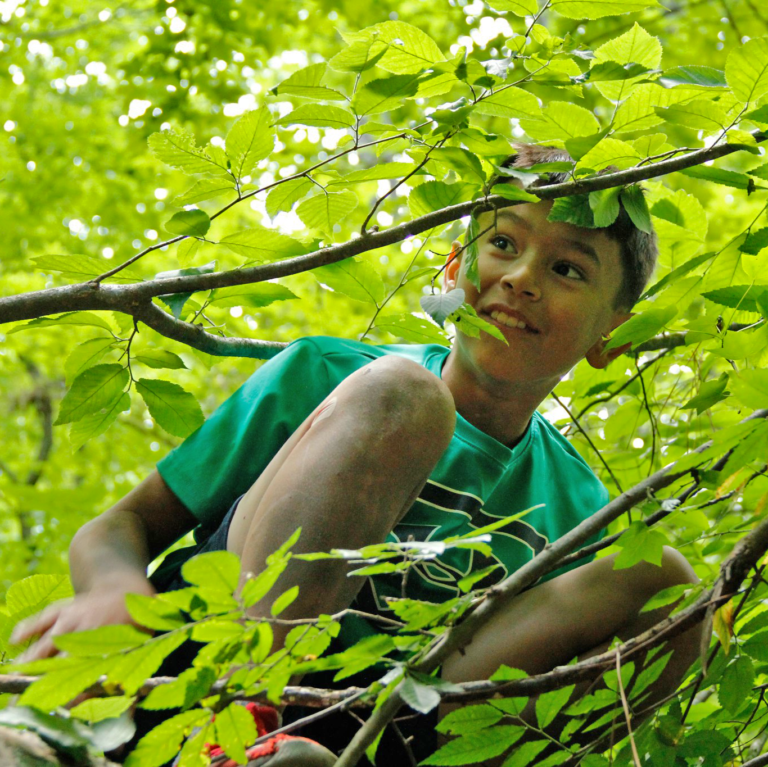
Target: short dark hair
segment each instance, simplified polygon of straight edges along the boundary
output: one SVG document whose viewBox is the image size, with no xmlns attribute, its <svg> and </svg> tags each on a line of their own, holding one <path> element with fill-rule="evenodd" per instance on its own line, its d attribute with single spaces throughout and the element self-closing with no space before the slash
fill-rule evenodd
<svg viewBox="0 0 768 767">
<path fill-rule="evenodd" d="M 658 256 L 658 244 L 655 232 L 646 233 L 635 226 L 622 204 L 616 220 L 609 226 L 603 229 L 607 237 L 619 243 L 622 266 L 622 281 L 615 302 L 615 308 L 630 310 L 642 294 L 652 275 Z M 573 161 L 568 151 L 556 147 L 519 143 L 512 144 L 517 153 L 506 158 L 499 168 L 512 168 L 516 170 L 524 170 L 541 163 Z M 534 187 L 554 183 L 563 183 L 570 179 L 568 172 L 549 172 L 546 180 L 540 177 L 530 185 Z M 491 185 L 512 179 L 501 172 L 491 180 Z"/>
</svg>

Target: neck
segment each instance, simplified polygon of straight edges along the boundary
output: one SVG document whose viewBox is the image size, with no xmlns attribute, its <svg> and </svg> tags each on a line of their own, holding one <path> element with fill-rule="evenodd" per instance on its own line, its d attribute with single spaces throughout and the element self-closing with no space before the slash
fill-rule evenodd
<svg viewBox="0 0 768 767">
<path fill-rule="evenodd" d="M 453 349 L 445 362 L 442 372 L 442 378 L 452 393 L 457 410 L 465 419 L 490 436 L 509 447 L 513 447 L 522 437 L 535 410 L 548 393 L 535 392 L 510 382 L 500 382 L 471 370 L 465 369 L 458 361 Z"/>
</svg>

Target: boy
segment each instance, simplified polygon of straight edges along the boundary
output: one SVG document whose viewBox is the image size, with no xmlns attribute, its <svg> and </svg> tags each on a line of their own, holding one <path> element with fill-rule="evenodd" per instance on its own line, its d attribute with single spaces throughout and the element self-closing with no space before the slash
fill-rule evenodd
<svg viewBox="0 0 768 767">
<path fill-rule="evenodd" d="M 625 212 L 607 229 L 588 229 L 546 220 L 552 203 L 544 201 L 478 214 L 479 232 L 496 222 L 478 241 L 479 290 L 467 278 L 457 242 L 445 270 L 446 289 L 462 288 L 477 313 L 504 333 L 508 346 L 485 333 L 474 339 L 459 332 L 450 350 L 435 346 L 374 347 L 336 339 L 301 339 L 256 372 L 198 431 L 160 463 L 157 470 L 115 506 L 79 530 L 71 546 L 72 579 L 78 596 L 68 605 L 54 607 L 21 627 L 16 640 L 38 636 L 31 658 L 54 654 L 52 636 L 129 620 L 123 597 L 128 592 L 147 593 L 182 586 L 178 569 L 150 583 L 145 574 L 148 562 L 197 524 L 209 538 L 194 551 L 226 548 L 241 556 L 243 573 L 259 573 L 267 557 L 301 525 L 297 552 L 352 548 L 389 539 L 433 540 L 464 532 L 538 504 L 545 506 L 493 534 L 493 556 L 485 562 L 468 552 L 454 552 L 418 568 L 408 580 L 408 596 L 439 602 L 456 594 L 456 581 L 471 571 L 495 565 L 486 583 L 496 582 L 608 502 L 607 492 L 573 448 L 535 409 L 580 358 L 602 368 L 627 348 L 604 351 L 607 335 L 625 320 L 650 277 L 656 258 L 655 238 L 636 229 Z M 502 663 L 536 674 L 605 646 L 615 635 L 634 636 L 657 619 L 638 612 L 650 596 L 668 586 L 696 580 L 684 557 L 667 549 L 660 568 L 643 563 L 629 570 L 612 571 L 612 556 L 578 567 L 523 593 L 442 668 L 443 677 L 454 682 L 486 678 Z M 292 562 L 267 598 L 252 609 L 252 617 L 266 616 L 273 596 L 298 583 L 300 595 L 282 616 L 300 618 L 339 611 L 353 604 L 369 612 L 386 611 L 385 596 L 400 596 L 400 580 L 348 578 L 344 561 Z M 329 753 L 317 746 L 283 740 L 257 764 L 303 765 L 333 763 Z M 665 689 L 673 689 L 695 655 L 698 631 L 693 630 L 669 643 L 675 652 L 664 678 Z M 568 157 L 559 150 L 523 146 L 509 162 L 519 169 Z M 347 645 L 374 629 L 361 619 L 345 623 L 341 637 Z M 286 634 L 275 627 L 278 647 Z M 323 721 L 321 730 L 340 732 Z M 396 756 L 379 764 L 398 764 Z"/>
</svg>

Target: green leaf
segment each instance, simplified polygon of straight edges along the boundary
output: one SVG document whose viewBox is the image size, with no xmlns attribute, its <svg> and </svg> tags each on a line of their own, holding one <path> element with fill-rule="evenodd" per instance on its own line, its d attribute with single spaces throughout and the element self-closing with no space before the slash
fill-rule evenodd
<svg viewBox="0 0 768 767">
<path fill-rule="evenodd" d="M 639 230 L 650 234 L 652 231 L 652 224 L 650 214 L 645 196 L 641 188 L 636 185 L 632 185 L 621 190 L 620 199 L 621 203 L 635 226 Z"/>
<path fill-rule="evenodd" d="M 69 579 L 63 575 L 35 574 L 22 579 L 12 584 L 5 595 L 5 608 L 8 614 L 13 616 L 38 612 L 51 603 L 72 596 L 73 592 Z"/>
<path fill-rule="evenodd" d="M 198 209 L 177 212 L 164 226 L 166 230 L 172 234 L 179 235 L 185 235 L 197 237 L 202 237 L 206 234 L 210 227 L 211 223 L 209 216 L 203 211 Z"/>
<path fill-rule="evenodd" d="M 595 226 L 599 228 L 607 227 L 614 223 L 619 214 L 620 210 L 619 196 L 621 189 L 617 187 L 589 193 L 589 203 L 593 213 L 594 221 Z"/>
<path fill-rule="evenodd" d="M 197 401 L 194 396 L 178 385 L 164 380 L 143 378 L 136 381 L 136 388 L 146 404 L 153 419 L 165 430 L 174 436 L 187 437 L 203 423 L 204 417 Z"/>
<path fill-rule="evenodd" d="M 751 408 L 763 408 L 768 400 L 768 370 L 762 369 L 741 370 L 738 374 L 732 374 L 730 383 L 733 395 L 739 401 Z"/>
<path fill-rule="evenodd" d="M 70 715 L 78 719 L 86 720 L 93 723 L 109 719 L 118 717 L 132 706 L 135 702 L 133 697 L 116 696 L 109 698 L 93 698 L 82 702 L 70 709 Z"/>
<path fill-rule="evenodd" d="M 684 65 L 665 70 L 655 82 L 666 88 L 674 88 L 682 85 L 689 87 L 693 86 L 708 89 L 723 89 L 728 87 L 724 71 L 699 65 Z"/>
<path fill-rule="evenodd" d="M 187 638 L 186 632 L 182 631 L 163 635 L 150 640 L 144 645 L 128 653 L 115 665 L 111 665 L 106 671 L 109 681 L 121 685 L 126 694 L 133 695 L 138 691 L 142 684 L 156 672 L 166 657 L 182 644 Z"/>
<path fill-rule="evenodd" d="M 187 369 L 184 362 L 176 353 L 161 349 L 146 349 L 133 356 L 133 360 L 154 369 Z"/>
<path fill-rule="evenodd" d="M 274 617 L 278 616 L 282 612 L 295 601 L 299 594 L 299 586 L 294 586 L 281 594 L 273 603 L 270 609 L 270 613 Z"/>
<path fill-rule="evenodd" d="M 614 570 L 625 569 L 633 566 L 641 561 L 645 561 L 660 567 L 664 546 L 669 544 L 668 540 L 660 531 L 648 527 L 643 521 L 636 521 L 624 532 L 615 545 L 622 548 L 614 562 Z"/>
<path fill-rule="evenodd" d="M 632 145 L 614 138 L 604 138 L 580 159 L 576 168 L 577 175 L 589 172 L 599 172 L 609 168 L 616 168 L 620 170 L 624 170 L 634 166 L 641 158 Z"/>
<path fill-rule="evenodd" d="M 240 561 L 236 554 L 226 551 L 215 551 L 198 555 L 185 562 L 182 568 L 182 576 L 187 582 L 208 590 L 221 591 L 232 594 L 238 585 L 240 574 Z"/>
<path fill-rule="evenodd" d="M 499 709 L 487 704 L 480 704 L 467 706 L 453 710 L 440 720 L 436 727 L 437 732 L 448 733 L 454 735 L 463 735 L 483 730 L 499 722 L 502 717 L 502 713 Z"/>
<path fill-rule="evenodd" d="M 320 85 L 327 67 L 325 61 L 300 69 L 273 89 L 274 94 L 289 95 L 321 100 L 344 100 L 344 96 L 339 91 Z"/>
<path fill-rule="evenodd" d="M 275 141 L 275 134 L 270 126 L 272 119 L 269 109 L 265 106 L 260 109 L 244 113 L 233 125 L 226 137 L 226 152 L 231 162 L 231 168 L 234 175 L 239 179 L 252 174 L 258 162 L 270 156 L 274 149 Z"/>
<path fill-rule="evenodd" d="M 74 347 L 72 351 L 64 364 L 66 379 L 70 382 L 86 369 L 95 365 L 113 348 L 114 340 L 110 337 L 97 337 L 85 341 Z"/>
<path fill-rule="evenodd" d="M 34 319 L 22 325 L 17 325 L 5 332 L 7 336 L 24 330 L 64 325 L 85 326 L 90 326 L 104 329 L 111 333 L 111 327 L 104 319 L 90 312 L 72 312 L 52 317 L 45 317 Z"/>
<path fill-rule="evenodd" d="M 400 21 L 387 21 L 368 28 L 361 33 L 376 37 L 377 42 L 386 46 L 385 52 L 377 62 L 378 67 L 394 74 L 414 74 L 428 68 L 433 64 L 444 61 L 445 57 L 436 43 L 429 35 L 413 25 Z"/>
<path fill-rule="evenodd" d="M 125 767 L 160 767 L 174 758 L 180 750 L 182 741 L 194 728 L 208 721 L 211 715 L 209 711 L 197 709 L 178 714 L 164 721 L 141 739 L 135 749 L 130 752 L 125 762 Z"/>
<path fill-rule="evenodd" d="M 520 17 L 531 16 L 535 16 L 538 10 L 538 5 L 536 0 L 489 0 L 489 6 L 498 12 L 511 12 Z"/>
<path fill-rule="evenodd" d="M 652 664 L 645 667 L 639 674 L 632 687 L 632 695 L 638 696 L 651 685 L 658 680 L 666 667 L 672 655 L 672 650 L 655 660 Z"/>
<path fill-rule="evenodd" d="M 643 294 L 641 300 L 648 299 L 670 285 L 674 283 L 701 265 L 712 259 L 716 256 L 716 252 L 708 252 L 695 257 L 682 264 L 656 283 Z"/>
<path fill-rule="evenodd" d="M 419 763 L 423 765 L 460 765 L 476 763 L 493 758 L 502 754 L 521 738 L 525 731 L 524 727 L 512 725 L 497 725 L 478 732 L 473 732 L 451 740 L 428 758 Z"/>
<path fill-rule="evenodd" d="M 205 274 L 215 272 L 216 260 L 207 264 L 199 266 L 161 272 L 154 276 L 158 279 L 169 279 L 184 276 Z M 192 293 L 185 292 L 160 295 L 158 298 L 170 308 L 175 318 L 179 319 L 186 301 L 191 297 Z"/>
<path fill-rule="evenodd" d="M 417 75 L 407 74 L 403 75 L 396 75 L 371 81 L 357 91 L 352 102 L 355 112 L 361 117 L 391 110 L 401 106 L 403 99 L 417 95 L 419 84 L 419 79 Z"/>
<path fill-rule="evenodd" d="M 288 211 L 292 209 L 293 204 L 304 196 L 316 186 L 307 178 L 302 177 L 280 183 L 268 192 L 266 203 L 266 209 L 269 216 L 273 217 L 280 211 Z"/>
<path fill-rule="evenodd" d="M 520 124 L 527 134 L 537 141 L 562 140 L 592 135 L 600 131 L 600 126 L 594 114 L 585 108 L 569 102 L 557 101 L 551 101 L 543 112 L 541 120 L 522 120 Z"/>
<path fill-rule="evenodd" d="M 739 248 L 740 252 L 756 255 L 764 248 L 768 246 L 768 226 L 754 231 L 750 232 L 745 240 Z"/>
<path fill-rule="evenodd" d="M 463 289 L 455 289 L 448 292 L 422 296 L 420 300 L 420 304 L 423 310 L 441 327 L 443 327 L 446 319 L 461 307 L 464 302 L 465 296 Z"/>
<path fill-rule="evenodd" d="M 676 306 L 667 306 L 657 309 L 652 309 L 636 314 L 613 331 L 610 341 L 605 346 L 606 351 L 623 345 L 630 342 L 634 345 L 642 343 L 660 332 L 676 317 L 678 310 Z"/>
<path fill-rule="evenodd" d="M 641 613 L 647 612 L 672 604 L 680 599 L 684 593 L 691 588 L 691 584 L 679 584 L 661 590 L 648 600 L 642 608 Z"/>
<path fill-rule="evenodd" d="M 190 668 L 180 673 L 178 677 L 172 682 L 155 687 L 141 703 L 139 707 L 151 710 L 157 710 L 173 708 L 188 708 L 193 705 L 208 694 L 212 685 L 217 681 L 216 671 L 208 665 L 200 668 Z"/>
<path fill-rule="evenodd" d="M 634 12 L 659 5 L 655 0 L 552 0 L 551 7 L 565 17 L 573 19 L 594 19 Z"/>
<path fill-rule="evenodd" d="M 129 375 L 127 369 L 118 364 L 101 364 L 87 369 L 76 378 L 61 403 L 59 415 L 55 424 L 65 424 L 80 420 L 86 416 L 97 413 L 104 408 L 111 408 L 119 401 L 129 381 Z"/>
<path fill-rule="evenodd" d="M 220 307 L 245 306 L 253 308 L 262 308 L 279 301 L 290 300 L 299 298 L 287 288 L 277 283 L 261 283 L 255 284 L 229 287 L 216 289 L 209 303 Z"/>
<path fill-rule="evenodd" d="M 725 390 L 728 384 L 728 373 L 723 373 L 718 379 L 705 382 L 700 386 L 698 394 L 682 405 L 682 409 L 696 409 L 698 415 L 705 411 L 724 399 L 728 396 Z"/>
<path fill-rule="evenodd" d="M 220 243 L 227 246 L 231 250 L 247 259 L 246 263 L 259 263 L 275 261 L 305 253 L 307 249 L 300 242 L 275 230 L 262 227 L 252 227 L 221 238 Z"/>
<path fill-rule="evenodd" d="M 655 112 L 667 122 L 684 126 L 696 130 L 703 130 L 710 133 L 721 131 L 730 121 L 724 109 L 714 102 L 706 99 L 699 99 L 682 104 L 678 104 L 667 107 L 654 107 Z"/>
<path fill-rule="evenodd" d="M 475 113 L 506 118 L 514 118 L 534 120 L 542 120 L 542 112 L 538 100 L 533 94 L 516 87 L 510 87 L 499 91 L 478 102 L 475 108 Z"/>
<path fill-rule="evenodd" d="M 388 48 L 375 38 L 357 41 L 336 54 L 328 61 L 328 65 L 334 70 L 361 73 L 375 66 L 386 52 Z"/>
<path fill-rule="evenodd" d="M 507 345 L 509 345 L 502 331 L 497 327 L 478 316 L 475 310 L 471 305 L 465 303 L 448 318 L 460 332 L 471 337 L 479 337 L 480 332 L 485 332 Z"/>
<path fill-rule="evenodd" d="M 541 694 L 536 701 L 536 711 L 537 721 L 540 728 L 544 729 L 549 726 L 560 711 L 568 702 L 576 686 L 572 685 L 558 690 Z"/>
<path fill-rule="evenodd" d="M 634 62 L 619 63 L 619 61 L 607 59 L 607 60 L 595 60 L 590 70 L 578 77 L 574 78 L 578 83 L 587 82 L 591 83 L 600 82 L 617 81 L 633 79 L 652 71 L 650 67 Z"/>
<path fill-rule="evenodd" d="M 441 696 L 435 687 L 420 682 L 409 676 L 404 679 L 400 689 L 400 694 L 405 703 L 413 709 L 423 714 L 428 713 L 438 706 L 441 700 Z"/>
<path fill-rule="evenodd" d="M 212 179 L 201 179 L 185 192 L 175 197 L 173 201 L 173 205 L 182 206 L 194 204 L 203 201 L 211 199 L 227 192 L 236 192 L 233 181 L 229 178 L 214 178 Z"/>
<path fill-rule="evenodd" d="M 592 67 L 596 67 L 605 62 L 613 62 L 623 65 L 636 64 L 649 69 L 654 69 L 660 66 L 662 54 L 662 47 L 658 39 L 644 30 L 639 24 L 635 23 L 630 30 L 598 47 L 595 51 Z M 641 71 L 636 77 L 617 81 L 596 82 L 596 87 L 603 96 L 613 101 L 620 101 L 626 98 L 636 83 L 642 78 L 645 73 Z M 606 5 L 612 5 L 609 0 Z M 596 3 L 597 8 L 602 4 Z M 586 2 L 581 4 L 587 6 Z"/>
<path fill-rule="evenodd" d="M 512 753 L 509 758 L 504 761 L 502 767 L 526 767 L 532 764 L 541 765 L 542 761 L 535 761 L 539 754 L 549 745 L 549 741 L 545 740 L 540 740 L 536 741 L 530 741 L 523 744 Z"/>
<path fill-rule="evenodd" d="M 117 264 L 104 258 L 98 258 L 82 255 L 45 255 L 30 259 L 38 269 L 44 272 L 60 272 L 62 276 L 80 281 L 89 280 L 111 270 Z M 113 276 L 105 279 L 104 281 L 126 283 L 141 281 L 142 277 L 137 266 L 128 266 Z M 87 312 L 74 312 L 69 315 L 76 314 L 88 315 Z M 54 318 L 40 318 L 48 321 Z"/>
<path fill-rule="evenodd" d="M 762 632 L 756 634 L 748 639 L 741 645 L 741 649 L 749 656 L 761 662 L 768 662 L 768 632 Z"/>
<path fill-rule="evenodd" d="M 355 257 L 313 269 L 311 273 L 319 283 L 328 287 L 335 291 L 355 300 L 378 305 L 384 300 L 385 289 L 382 279 L 373 267 L 365 260 Z"/>
<path fill-rule="evenodd" d="M 749 40 L 741 46 L 732 50 L 727 58 L 725 68 L 725 77 L 735 96 L 743 102 L 753 102 L 768 92 L 768 37 L 757 37 Z"/>
<path fill-rule="evenodd" d="M 553 222 L 562 221 L 583 228 L 595 228 L 594 218 L 588 195 L 573 195 L 575 196 L 563 197 L 556 199 L 548 215 L 547 220 Z"/>
<path fill-rule="evenodd" d="M 346 186 L 373 180 L 402 178 L 409 174 L 416 169 L 416 165 L 412 163 L 396 162 L 386 162 L 372 167 L 354 171 L 328 183 L 327 187 L 332 187 L 336 185 L 342 185 Z"/>
<path fill-rule="evenodd" d="M 305 104 L 299 106 L 287 115 L 276 122 L 277 125 L 291 125 L 295 124 L 320 127 L 328 127 L 336 129 L 353 128 L 357 122 L 355 116 L 347 110 L 339 107 L 327 105 Z"/>
<path fill-rule="evenodd" d="M 79 449 L 85 442 L 102 434 L 114 423 L 120 413 L 130 409 L 130 397 L 128 393 L 124 393 L 111 404 L 96 413 L 85 416 L 70 425 L 69 434 L 69 440 L 73 450 Z"/>
<path fill-rule="evenodd" d="M 749 193 L 753 192 L 758 188 L 753 178 L 747 175 L 740 173 L 719 168 L 707 166 L 696 166 L 679 171 L 681 173 L 687 176 L 734 188 L 745 190 Z"/>
<path fill-rule="evenodd" d="M 480 160 L 477 156 L 465 149 L 457 147 L 443 147 L 430 152 L 430 160 L 437 162 L 456 172 L 461 181 L 474 183 L 479 185 L 485 183 L 485 174 Z M 411 155 L 416 155 L 415 151 L 411 151 Z"/>
<path fill-rule="evenodd" d="M 227 755 L 239 764 L 245 764 L 248 760 L 245 751 L 245 746 L 251 745 L 258 736 L 254 719 L 250 712 L 243 705 L 233 702 L 222 711 L 217 713 L 215 723 L 216 741 L 224 750 Z"/>
<path fill-rule="evenodd" d="M 412 343 L 434 343 L 442 345 L 448 345 L 449 341 L 448 337 L 437 325 L 424 319 L 408 314 L 399 315 L 379 315 L 374 325 L 378 329 L 392 334 Z"/>
<path fill-rule="evenodd" d="M 126 594 L 126 606 L 133 620 L 138 624 L 152 630 L 165 631 L 170 631 L 185 625 L 186 621 L 179 609 L 160 598 L 136 594 Z"/>
<path fill-rule="evenodd" d="M 58 649 L 66 652 L 71 656 L 83 656 L 106 655 L 117 653 L 123 650 L 135 648 L 147 642 L 152 636 L 129 625 L 108 625 L 94 629 L 70 634 L 59 635 L 54 638 L 54 643 Z"/>
<path fill-rule="evenodd" d="M 768 298 L 768 286 L 732 285 L 728 287 L 701 293 L 702 297 L 713 302 L 726 307 L 757 313 L 761 313 L 761 306 Z"/>
<path fill-rule="evenodd" d="M 442 181 L 430 180 L 414 188 L 408 198 L 408 204 L 413 217 L 419 217 L 449 206 L 473 200 L 479 188 L 473 184 L 464 183 L 448 184 Z"/>
<path fill-rule="evenodd" d="M 178 242 L 176 252 L 178 262 L 183 267 L 187 267 L 193 262 L 201 244 L 200 240 L 193 238 L 188 238 Z"/>
<path fill-rule="evenodd" d="M 240 595 L 243 605 L 247 608 L 252 606 L 261 600 L 270 590 L 284 570 L 286 566 L 285 561 L 269 566 L 254 578 L 249 578 L 244 585 Z"/>
<path fill-rule="evenodd" d="M 22 706 L 30 706 L 44 712 L 49 712 L 68 703 L 89 687 L 98 681 L 105 672 L 107 661 L 96 661 L 92 658 L 85 658 L 75 663 L 71 663 L 67 668 L 57 671 L 52 671 L 41 677 L 26 689 L 17 702 Z"/>
<path fill-rule="evenodd" d="M 187 174 L 194 175 L 198 174 L 223 175 L 227 174 L 226 165 L 211 157 L 207 151 L 196 146 L 194 136 L 185 130 L 167 130 L 149 136 L 148 143 L 151 153 L 158 159 L 170 167 L 180 170 Z"/>
<path fill-rule="evenodd" d="M 492 193 L 497 194 L 507 199 L 535 203 L 539 202 L 541 198 L 524 190 L 515 184 L 499 183 L 492 186 Z"/>
<path fill-rule="evenodd" d="M 325 233 L 331 235 L 334 229 L 334 225 L 347 218 L 352 211 L 357 207 L 357 196 L 351 190 L 337 193 L 322 192 L 301 202 L 296 211 L 298 216 L 307 227 L 319 229 Z"/>
<path fill-rule="evenodd" d="M 593 149 L 600 141 L 608 135 L 608 128 L 591 135 L 573 138 L 565 140 L 565 147 L 572 158 L 576 161 L 580 160 L 583 156 Z"/>
<path fill-rule="evenodd" d="M 742 654 L 731 662 L 724 671 L 719 685 L 718 694 L 720 702 L 729 712 L 736 713 L 749 700 L 755 678 L 755 670 L 751 659 L 746 655 Z"/>
</svg>

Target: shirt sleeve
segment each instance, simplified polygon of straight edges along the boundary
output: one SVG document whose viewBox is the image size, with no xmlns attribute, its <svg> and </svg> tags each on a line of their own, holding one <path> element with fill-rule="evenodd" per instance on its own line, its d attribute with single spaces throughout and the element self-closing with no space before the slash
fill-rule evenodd
<svg viewBox="0 0 768 767">
<path fill-rule="evenodd" d="M 312 339 L 305 338 L 295 342 L 260 368 L 191 435 L 159 462 L 157 468 L 165 482 L 202 525 L 209 527 L 217 526 L 233 502 L 249 488 L 266 467 L 282 445 L 330 392 L 329 378 L 322 353 Z"/>
</svg>

